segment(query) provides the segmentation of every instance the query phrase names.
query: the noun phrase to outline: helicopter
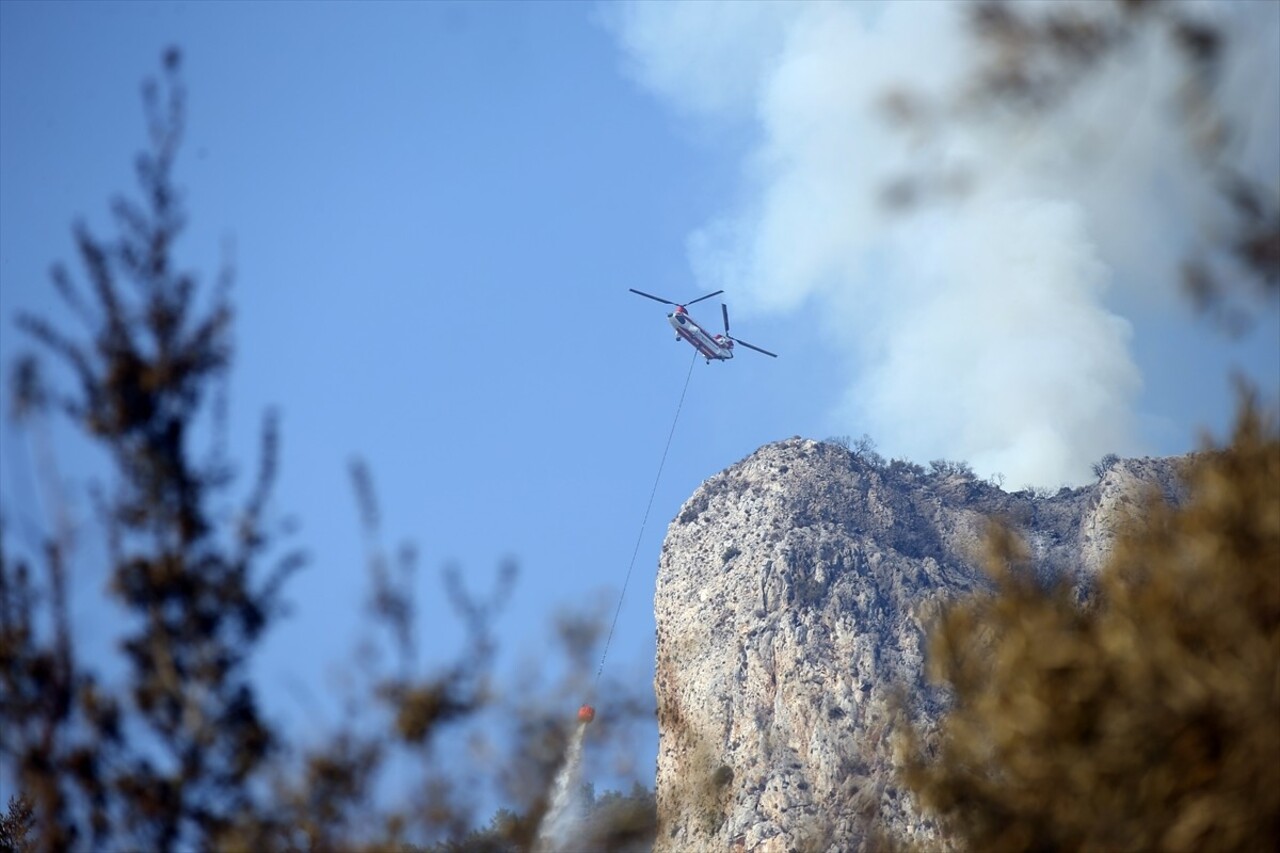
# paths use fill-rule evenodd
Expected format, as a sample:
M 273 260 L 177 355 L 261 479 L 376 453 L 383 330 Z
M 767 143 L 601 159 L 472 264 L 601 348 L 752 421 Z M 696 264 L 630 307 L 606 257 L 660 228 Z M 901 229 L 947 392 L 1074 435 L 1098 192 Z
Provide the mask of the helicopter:
M 716 291 L 683 304 L 678 303 L 629 287 L 630 292 L 674 307 L 673 312 L 667 315 L 668 320 L 677 333 L 676 341 L 684 340 L 691 344 L 706 360 L 709 365 L 712 360 L 726 361 L 734 357 L 733 347 L 738 344 L 771 357 L 778 357 L 774 353 L 733 337 L 729 333 L 729 319 L 726 305 L 722 302 L 722 313 L 724 324 L 724 334 L 711 334 L 697 323 L 687 311 L 687 306 L 721 294 L 723 290 Z

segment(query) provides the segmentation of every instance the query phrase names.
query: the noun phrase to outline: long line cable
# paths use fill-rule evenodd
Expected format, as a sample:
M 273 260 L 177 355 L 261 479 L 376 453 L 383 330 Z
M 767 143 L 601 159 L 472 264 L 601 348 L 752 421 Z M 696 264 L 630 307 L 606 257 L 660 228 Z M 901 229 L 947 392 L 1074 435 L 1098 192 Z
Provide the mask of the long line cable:
M 629 582 L 641 544 L 647 523 L 681 411 L 693 370 L 699 353 L 695 350 L 678 403 L 648 502 L 644 514 L 631 559 L 626 574 L 610 629 L 606 639 L 594 683 L 593 694 L 598 690 L 599 683 L 624 601 Z

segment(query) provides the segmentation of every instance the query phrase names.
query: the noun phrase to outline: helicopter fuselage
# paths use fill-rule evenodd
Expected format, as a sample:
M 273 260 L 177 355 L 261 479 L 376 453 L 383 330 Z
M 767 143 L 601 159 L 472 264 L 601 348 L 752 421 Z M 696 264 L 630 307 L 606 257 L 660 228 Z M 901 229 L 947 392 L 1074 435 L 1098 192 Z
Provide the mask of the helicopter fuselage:
M 738 344 L 768 356 L 776 358 L 776 354 L 735 337 L 731 336 L 727 306 L 721 303 L 724 334 L 712 334 L 699 325 L 688 313 L 687 306 L 721 294 L 724 290 L 718 290 L 682 304 L 632 288 L 629 292 L 674 307 L 674 311 L 666 316 L 677 335 L 677 341 L 684 340 L 694 347 L 709 363 L 713 360 L 728 360 L 734 358 L 734 346 Z
M 668 320 L 676 332 L 678 340 L 683 339 L 692 345 L 709 363 L 713 360 L 727 360 L 733 358 L 733 341 L 718 334 L 710 334 L 695 321 L 682 306 L 678 306 L 672 313 L 668 315 Z

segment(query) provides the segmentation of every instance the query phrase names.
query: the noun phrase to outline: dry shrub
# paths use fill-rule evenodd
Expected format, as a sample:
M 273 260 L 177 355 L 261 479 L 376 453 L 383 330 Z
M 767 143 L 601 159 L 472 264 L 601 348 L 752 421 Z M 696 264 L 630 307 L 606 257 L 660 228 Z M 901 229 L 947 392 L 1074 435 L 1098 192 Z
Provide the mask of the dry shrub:
M 987 565 L 996 580 L 996 594 L 964 601 L 946 610 L 932 636 L 931 675 L 954 689 L 954 705 L 932 742 L 915 733 L 905 779 L 961 844 L 975 850 L 1264 850 L 1280 843 L 1280 434 L 1246 393 L 1231 444 L 1198 455 L 1188 467 L 1189 501 L 1172 508 L 1154 496 L 1124 530 L 1088 604 L 1081 608 L 1066 587 L 1047 591 L 1034 584 L 1025 547 L 1007 530 L 994 531 Z

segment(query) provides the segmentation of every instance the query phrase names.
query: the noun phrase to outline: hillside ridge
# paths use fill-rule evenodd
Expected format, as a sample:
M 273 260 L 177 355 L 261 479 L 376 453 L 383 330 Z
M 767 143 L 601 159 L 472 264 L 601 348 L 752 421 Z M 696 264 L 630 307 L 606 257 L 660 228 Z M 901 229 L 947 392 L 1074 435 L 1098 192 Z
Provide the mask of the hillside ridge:
M 929 727 L 945 705 L 945 696 L 923 677 L 927 625 L 940 603 L 988 586 L 979 564 L 987 525 L 997 518 L 1022 533 L 1046 582 L 1058 578 L 1083 588 L 1106 559 L 1118 527 L 1148 488 L 1179 500 L 1179 458 L 1118 460 L 1092 485 L 1050 493 L 1005 492 L 953 462 L 922 466 L 799 437 L 768 444 L 705 481 L 683 505 L 667 529 L 654 594 L 657 632 L 655 682 L 660 727 L 656 789 L 660 831 L 654 850 L 855 850 L 869 846 L 869 826 L 917 841 L 932 840 L 935 832 L 894 778 L 893 723 L 899 695 L 913 720 Z

